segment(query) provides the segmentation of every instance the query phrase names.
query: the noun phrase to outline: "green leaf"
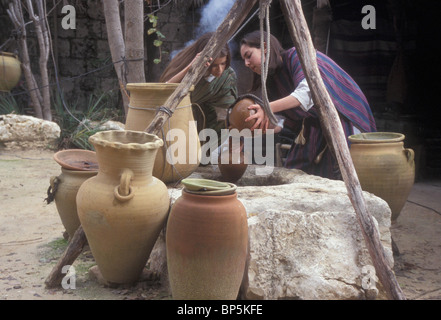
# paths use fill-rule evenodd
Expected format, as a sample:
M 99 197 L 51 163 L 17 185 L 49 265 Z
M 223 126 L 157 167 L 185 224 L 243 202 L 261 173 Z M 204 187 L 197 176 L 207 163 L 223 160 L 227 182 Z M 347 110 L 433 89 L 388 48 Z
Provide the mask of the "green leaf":
M 152 61 L 156 64 L 159 64 L 161 61 L 161 59 L 154 59 L 154 61 Z
M 158 30 L 156 30 L 156 33 L 159 38 L 165 38 L 165 36 Z
M 148 15 L 149 19 L 149 22 L 152 23 L 153 27 L 156 27 L 157 25 L 158 17 L 152 14 L 150 14 Z
M 160 47 L 162 45 L 162 41 L 158 40 L 154 40 L 153 44 L 155 45 L 153 46 Z
M 150 35 L 156 32 L 157 32 L 156 28 L 150 28 L 149 30 L 148 28 L 147 34 Z

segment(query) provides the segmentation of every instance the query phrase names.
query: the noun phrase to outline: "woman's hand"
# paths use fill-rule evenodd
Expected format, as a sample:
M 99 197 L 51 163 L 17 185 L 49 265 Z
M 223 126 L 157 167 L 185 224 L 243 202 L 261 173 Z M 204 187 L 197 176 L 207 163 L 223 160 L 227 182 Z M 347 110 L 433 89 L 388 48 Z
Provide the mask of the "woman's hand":
M 264 134 L 268 128 L 269 124 L 269 120 L 264 111 L 262 107 L 258 104 L 254 104 L 249 106 L 248 107 L 251 115 L 247 118 L 246 117 L 245 122 L 251 121 L 254 119 L 256 120 L 255 124 L 251 127 L 251 131 L 253 131 L 256 129 L 261 129 Z
M 187 70 L 191 67 L 196 60 L 200 57 L 201 53 L 202 52 L 199 52 L 187 67 Z M 211 57 L 210 57 L 204 66 L 209 67 L 213 60 Z
M 174 76 L 167 81 L 165 82 L 168 83 L 180 83 L 185 76 L 188 72 L 194 63 L 199 57 L 201 54 L 201 52 L 199 52 L 189 64 L 182 70 Z M 209 67 L 212 62 L 213 59 L 210 57 L 208 61 L 206 62 L 206 66 Z

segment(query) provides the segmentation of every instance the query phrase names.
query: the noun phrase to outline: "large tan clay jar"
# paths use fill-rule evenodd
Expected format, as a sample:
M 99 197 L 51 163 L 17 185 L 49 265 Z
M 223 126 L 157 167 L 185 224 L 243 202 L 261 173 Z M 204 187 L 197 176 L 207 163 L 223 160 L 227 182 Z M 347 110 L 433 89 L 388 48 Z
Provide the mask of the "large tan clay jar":
M 6 52 L 0 52 L 0 91 L 4 92 L 8 92 L 16 86 L 21 76 L 21 64 L 16 55 Z
M 78 215 L 98 267 L 104 279 L 109 283 L 124 284 L 131 284 L 137 281 L 145 265 L 162 228 L 165 224 L 169 206 L 169 198 L 167 188 L 163 182 L 151 175 L 156 154 L 163 143 L 158 137 L 144 132 L 128 131 L 103 131 L 95 134 L 89 138 L 96 151 L 99 167 L 98 174 L 84 182 L 79 189 L 77 196 Z
M 157 135 L 164 141 L 164 145 L 159 151 L 156 158 L 152 176 L 154 176 L 162 180 L 166 184 L 178 181 L 189 176 L 199 166 L 201 149 L 200 142 L 191 107 L 190 95 L 188 93 L 181 101 L 172 115 L 163 126 L 161 132 Z M 153 83 L 127 83 L 127 89 L 130 93 L 130 101 L 129 108 L 125 125 L 125 130 L 145 131 L 157 113 L 159 108 L 164 105 L 168 98 L 175 90 L 179 84 Z
M 77 212 L 76 197 L 79 189 L 83 182 L 96 175 L 98 171 L 87 171 L 71 170 L 61 167 L 61 174 L 56 177 L 51 177 L 50 184 L 53 190 L 56 189 L 54 199 L 61 221 L 69 236 L 69 240 L 72 238 L 75 232 L 80 225 L 80 223 Z
M 402 133 L 382 132 L 375 132 L 371 133 L 363 133 L 350 136 L 349 140 L 351 144 L 350 152 L 362 189 L 374 194 L 387 202 L 391 210 L 392 216 L 391 218 L 394 222 L 398 217 L 408 197 L 414 182 L 415 173 L 414 152 L 412 149 L 404 148 L 404 142 L 405 137 Z
M 247 214 L 235 191 L 218 194 L 216 190 L 211 191 L 207 188 L 200 193 L 184 188 L 181 197 L 176 200 L 172 207 L 167 225 L 166 236 L 167 263 L 171 290 L 173 299 L 206 300 L 233 300 L 237 297 L 242 280 L 246 261 L 248 236 Z

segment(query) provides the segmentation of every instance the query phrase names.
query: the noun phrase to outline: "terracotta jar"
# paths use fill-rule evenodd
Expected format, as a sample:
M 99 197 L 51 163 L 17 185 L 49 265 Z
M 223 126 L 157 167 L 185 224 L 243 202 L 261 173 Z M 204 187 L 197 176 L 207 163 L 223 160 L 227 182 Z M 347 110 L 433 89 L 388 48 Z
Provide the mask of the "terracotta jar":
M 190 96 L 188 93 L 178 105 L 173 114 L 163 126 L 161 133 L 157 135 L 164 141 L 164 145 L 159 151 L 156 158 L 153 171 L 153 175 L 166 183 L 176 182 L 187 177 L 196 170 L 200 163 L 201 151 L 200 141 L 195 123 L 191 106 Z M 125 130 L 145 131 L 155 116 L 161 106 L 163 106 L 169 97 L 175 90 L 179 84 L 153 83 L 127 83 L 127 89 L 130 93 L 130 101 L 129 108 L 125 125 Z
M 414 182 L 415 173 L 414 152 L 412 149 L 404 148 L 403 142 L 405 137 L 402 133 L 380 132 L 375 132 L 371 133 L 363 133 L 350 136 L 349 140 L 351 144 L 350 148 L 350 152 L 362 189 L 374 194 L 387 202 L 391 210 L 392 216 L 392 221 L 397 219 L 408 197 Z
M 83 182 L 97 174 L 97 171 L 85 171 L 71 170 L 61 167 L 61 174 L 50 178 L 50 185 L 55 194 L 54 200 L 62 223 L 68 235 L 70 240 L 73 236 L 75 232 L 80 225 L 80 223 L 77 212 L 76 197 L 79 189 Z
M 20 79 L 21 75 L 21 64 L 16 55 L 6 52 L 0 52 L 0 91 L 8 92 L 14 88 L 17 84 Z
M 238 200 L 235 185 L 202 179 L 183 179 L 185 187 L 181 195 L 172 206 L 167 225 L 166 236 L 167 262 L 171 292 L 174 299 L 205 300 L 215 299 L 224 300 L 232 300 L 237 298 L 244 273 L 247 253 L 248 234 L 247 215 L 243 204 Z
M 156 154 L 163 143 L 158 137 L 144 132 L 111 130 L 99 132 L 88 138 L 96 151 L 99 167 L 98 174 L 84 182 L 79 189 L 77 196 L 78 215 L 98 267 L 104 279 L 109 283 L 124 284 L 130 284 L 137 281 L 145 265 L 162 228 L 165 224 L 169 206 L 169 198 L 167 188 L 163 182 L 151 175 Z
M 243 142 L 241 142 L 239 147 L 237 150 L 233 150 L 232 138 L 230 136 L 228 146 L 221 146 L 218 158 L 218 167 L 221 173 L 221 177 L 222 181 L 234 183 L 238 181 L 243 175 L 247 169 L 248 165 L 245 161 L 244 148 Z
M 256 103 L 253 99 L 249 98 L 244 98 L 238 100 L 234 105 L 230 107 L 227 113 L 227 127 L 231 129 L 236 129 L 240 131 L 244 129 L 250 129 L 255 124 L 256 120 L 245 122 L 245 119 L 256 112 L 253 110 L 249 110 L 248 107 Z

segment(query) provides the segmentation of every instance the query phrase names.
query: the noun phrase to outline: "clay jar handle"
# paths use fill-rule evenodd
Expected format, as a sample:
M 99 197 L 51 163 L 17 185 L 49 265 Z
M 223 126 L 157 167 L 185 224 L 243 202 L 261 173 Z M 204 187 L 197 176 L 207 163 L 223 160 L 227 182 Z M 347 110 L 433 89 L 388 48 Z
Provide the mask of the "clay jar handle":
M 58 176 L 51 176 L 50 179 L 50 187 L 54 190 L 56 190 L 57 185 L 60 181 Z
M 135 196 L 130 185 L 133 175 L 133 171 L 129 169 L 124 169 L 121 176 L 120 180 L 120 184 L 114 188 L 114 195 L 116 199 L 123 202 L 131 199 Z
M 414 153 L 413 149 L 406 148 L 405 150 L 404 148 L 404 152 L 407 158 L 408 163 L 412 163 L 414 160 Z

